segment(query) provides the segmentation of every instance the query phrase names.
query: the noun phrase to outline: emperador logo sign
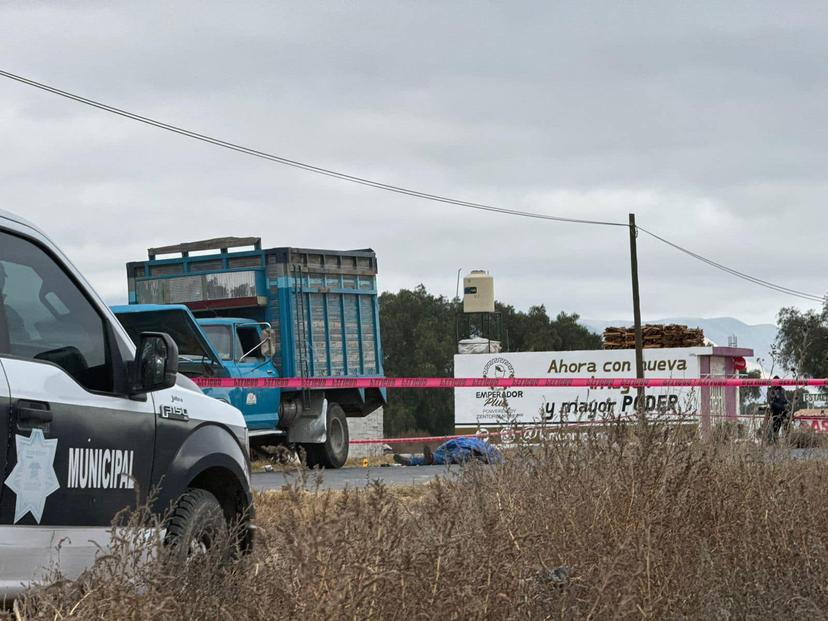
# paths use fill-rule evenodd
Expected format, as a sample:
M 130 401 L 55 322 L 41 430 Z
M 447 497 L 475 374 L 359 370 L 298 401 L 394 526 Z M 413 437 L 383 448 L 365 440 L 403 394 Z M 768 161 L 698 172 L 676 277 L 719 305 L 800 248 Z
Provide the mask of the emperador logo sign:
M 495 425 L 506 423 L 545 423 L 578 422 L 632 416 L 637 408 L 636 391 L 624 389 L 554 388 L 493 388 L 455 388 L 455 425 L 460 426 Z M 627 378 L 635 374 L 634 350 L 595 350 L 562 352 L 523 352 L 491 355 L 485 354 L 455 355 L 454 377 L 508 378 L 513 377 L 544 377 L 557 378 L 578 377 Z M 645 377 L 696 378 L 700 377 L 698 356 L 708 354 L 709 348 L 645 349 Z M 699 390 L 695 388 L 648 389 L 645 408 L 648 412 L 677 417 L 697 414 Z
M 515 377 L 514 368 L 507 358 L 498 357 L 487 361 L 483 368 L 483 377 L 487 378 L 491 377 L 500 379 L 501 378 L 511 378 Z

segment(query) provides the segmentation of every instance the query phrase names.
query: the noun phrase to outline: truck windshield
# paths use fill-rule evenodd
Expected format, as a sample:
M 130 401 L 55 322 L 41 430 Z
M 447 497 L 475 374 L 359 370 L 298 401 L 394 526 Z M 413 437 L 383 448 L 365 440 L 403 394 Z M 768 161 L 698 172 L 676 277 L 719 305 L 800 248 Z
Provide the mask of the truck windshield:
M 237 331 L 238 341 L 241 347 L 241 351 L 237 355 L 241 356 L 246 353 L 248 355 L 238 361 L 243 362 L 256 362 L 265 360 L 261 350 L 262 335 L 257 324 L 252 326 L 238 326 Z
M 220 325 L 201 325 L 202 329 L 213 345 L 214 349 L 218 352 L 222 360 L 233 360 L 233 341 L 230 326 Z

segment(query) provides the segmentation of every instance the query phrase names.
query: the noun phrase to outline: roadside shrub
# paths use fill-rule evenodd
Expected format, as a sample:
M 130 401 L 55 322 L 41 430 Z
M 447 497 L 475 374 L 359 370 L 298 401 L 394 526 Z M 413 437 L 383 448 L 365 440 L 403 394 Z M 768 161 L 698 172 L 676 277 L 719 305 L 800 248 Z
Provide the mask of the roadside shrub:
M 711 434 L 711 441 L 718 443 L 729 443 L 735 440 L 741 440 L 748 437 L 748 433 L 745 425 L 740 422 L 726 421 L 714 425 Z
M 21 618 L 354 619 L 421 618 L 462 619 L 627 618 L 816 618 L 828 611 L 828 546 L 823 533 L 828 507 L 828 472 L 822 462 L 784 460 L 752 444 L 703 443 L 662 426 L 620 432 L 582 433 L 512 452 L 508 463 L 495 467 L 472 465 L 422 488 L 391 489 L 375 482 L 364 489 L 330 492 L 300 482 L 279 492 L 257 494 L 258 522 L 262 533 L 253 556 L 227 564 L 210 554 L 174 571 L 164 562 L 157 537 L 128 542 L 103 559 L 79 580 L 35 587 L 16 606 Z
M 824 433 L 815 431 L 808 428 L 791 428 L 785 436 L 785 441 L 790 447 L 795 448 L 807 449 L 816 448 L 828 448 L 828 436 Z

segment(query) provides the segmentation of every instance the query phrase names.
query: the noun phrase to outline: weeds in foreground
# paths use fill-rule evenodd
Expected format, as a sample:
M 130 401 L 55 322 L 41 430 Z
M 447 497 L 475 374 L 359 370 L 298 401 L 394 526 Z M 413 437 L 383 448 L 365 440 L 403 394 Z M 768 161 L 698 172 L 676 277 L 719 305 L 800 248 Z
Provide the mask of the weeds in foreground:
M 253 556 L 229 563 L 210 553 L 177 570 L 163 561 L 158 537 L 125 537 L 80 580 L 35 587 L 18 603 L 17 612 L 26 618 L 351 619 L 422 618 L 462 619 L 627 618 L 822 618 L 828 610 L 828 552 L 823 523 L 828 511 L 828 473 L 823 462 L 781 460 L 750 444 L 703 443 L 657 426 L 632 433 L 585 434 L 515 452 L 506 464 L 497 467 L 469 466 L 459 475 L 402 495 L 379 484 L 346 492 L 304 491 L 299 485 L 257 497 L 260 537 Z

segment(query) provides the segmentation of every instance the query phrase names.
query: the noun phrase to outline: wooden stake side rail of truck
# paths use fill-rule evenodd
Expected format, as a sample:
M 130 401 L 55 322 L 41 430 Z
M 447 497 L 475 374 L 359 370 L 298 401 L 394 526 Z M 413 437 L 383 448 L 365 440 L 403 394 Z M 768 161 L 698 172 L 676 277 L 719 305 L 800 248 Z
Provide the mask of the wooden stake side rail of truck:
M 383 376 L 377 293 L 377 262 L 373 250 L 338 251 L 281 247 L 262 250 L 260 238 L 222 238 L 148 249 L 148 260 L 127 263 L 129 305 L 114 309 L 129 333 L 151 325 L 170 334 L 180 347 L 180 370 L 192 377 L 312 377 Z M 347 417 L 364 417 L 385 404 L 385 389 L 288 390 L 274 389 L 207 389 L 203 392 L 233 405 L 244 413 L 253 446 L 285 444 L 304 448 L 309 466 L 341 467 L 347 459 L 349 439 Z

